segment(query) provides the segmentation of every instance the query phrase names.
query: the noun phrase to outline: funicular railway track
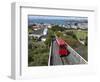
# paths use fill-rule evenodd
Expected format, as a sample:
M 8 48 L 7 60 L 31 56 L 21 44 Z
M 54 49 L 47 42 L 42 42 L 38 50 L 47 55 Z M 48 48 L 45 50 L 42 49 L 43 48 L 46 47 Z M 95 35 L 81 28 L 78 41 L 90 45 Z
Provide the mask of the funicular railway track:
M 59 47 L 59 46 L 56 40 L 54 39 L 52 42 L 51 53 L 52 51 L 51 56 L 51 57 L 50 61 L 51 59 L 50 63 L 51 61 L 50 65 L 72 65 L 83 64 L 87 64 L 87 61 L 83 59 L 85 58 L 83 58 L 76 52 L 66 43 L 64 44 L 66 44 L 64 48 L 65 49 L 69 51 L 69 54 L 67 54 L 68 52 L 65 54 L 61 56 L 60 51 L 59 53 L 59 49 L 62 49 L 60 48 Z
M 69 60 L 68 62 L 67 57 L 70 53 L 68 49 L 67 50 L 67 45 L 65 41 L 60 38 L 56 38 L 56 42 L 58 47 L 58 52 L 60 53 L 58 53 L 62 62 L 63 65 L 65 65 L 69 64 Z
M 69 63 L 69 62 L 66 57 L 60 57 L 63 65 L 68 65 Z
M 59 49 L 59 46 L 55 40 L 53 42 L 53 46 L 54 46 L 52 50 L 52 54 L 53 54 L 51 57 L 51 61 L 52 61 L 54 62 L 50 64 L 55 65 L 68 65 L 69 63 L 69 61 L 67 59 L 67 53 L 64 55 L 62 57 L 59 51 L 60 47 Z M 67 49 L 66 44 L 64 48 Z

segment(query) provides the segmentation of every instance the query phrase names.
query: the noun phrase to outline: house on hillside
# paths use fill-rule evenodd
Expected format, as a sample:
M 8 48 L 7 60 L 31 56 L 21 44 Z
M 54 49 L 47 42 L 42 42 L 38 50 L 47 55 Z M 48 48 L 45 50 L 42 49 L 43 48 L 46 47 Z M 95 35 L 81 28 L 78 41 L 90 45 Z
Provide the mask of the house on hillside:
M 39 39 L 39 40 L 45 38 L 46 35 L 47 35 L 48 29 L 47 28 L 41 28 L 37 30 L 33 30 L 33 32 L 29 34 L 29 37 L 33 37 L 36 38 L 38 40 Z M 43 36 L 43 37 L 42 36 Z M 42 38 L 41 38 L 42 37 Z M 44 40 L 43 40 L 44 41 Z

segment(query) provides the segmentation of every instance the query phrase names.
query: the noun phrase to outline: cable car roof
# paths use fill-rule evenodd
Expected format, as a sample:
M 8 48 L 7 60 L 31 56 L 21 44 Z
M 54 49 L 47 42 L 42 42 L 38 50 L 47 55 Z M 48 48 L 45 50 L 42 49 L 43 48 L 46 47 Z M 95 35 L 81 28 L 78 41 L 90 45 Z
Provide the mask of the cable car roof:
M 59 38 L 56 39 L 56 40 L 59 46 L 60 45 L 65 45 L 65 41 L 63 39 Z

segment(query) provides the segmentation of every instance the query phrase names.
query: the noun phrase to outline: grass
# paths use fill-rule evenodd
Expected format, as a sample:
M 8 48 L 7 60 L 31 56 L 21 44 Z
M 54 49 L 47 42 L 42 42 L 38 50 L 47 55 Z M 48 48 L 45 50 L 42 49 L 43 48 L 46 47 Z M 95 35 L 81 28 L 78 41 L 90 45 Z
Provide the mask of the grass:
M 70 35 L 65 34 L 67 35 L 63 36 L 60 37 L 66 41 L 66 43 L 67 43 L 79 54 L 86 60 L 88 61 L 88 49 L 87 51 L 88 47 L 82 44 L 76 39 L 74 38 Z M 74 30 L 75 31 L 71 30 L 69 31 L 73 31 L 76 35 L 78 39 L 85 39 L 87 35 L 87 32 L 86 31 L 82 31 Z
M 79 40 L 80 39 L 85 39 L 88 34 L 88 32 L 84 30 L 66 30 L 66 32 L 73 31 Z
M 74 32 L 76 35 L 78 39 L 84 39 L 82 40 L 86 39 L 87 33 L 88 35 L 87 31 L 77 30 L 78 31 L 74 31 Z

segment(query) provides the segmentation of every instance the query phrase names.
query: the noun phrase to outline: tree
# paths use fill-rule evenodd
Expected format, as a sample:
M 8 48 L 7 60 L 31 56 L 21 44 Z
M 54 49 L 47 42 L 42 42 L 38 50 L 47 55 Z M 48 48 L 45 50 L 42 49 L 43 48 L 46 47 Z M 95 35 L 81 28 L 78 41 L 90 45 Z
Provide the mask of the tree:
M 58 31 L 56 32 L 55 33 L 57 37 L 62 37 L 63 35 L 63 33 Z
M 64 31 L 66 29 L 63 27 L 61 27 L 57 25 L 53 25 L 55 26 L 52 26 L 51 30 L 54 32 L 59 31 Z
M 28 49 L 32 49 L 32 42 L 30 42 L 32 41 L 28 42 Z
M 72 31 L 68 31 L 67 33 L 66 31 L 66 34 L 71 36 L 75 39 L 77 40 L 77 38 L 76 34 Z
M 46 41 L 44 43 L 49 46 L 50 46 L 52 38 L 51 37 L 47 37 Z
M 86 35 L 85 43 L 86 47 L 88 44 L 88 37 Z

